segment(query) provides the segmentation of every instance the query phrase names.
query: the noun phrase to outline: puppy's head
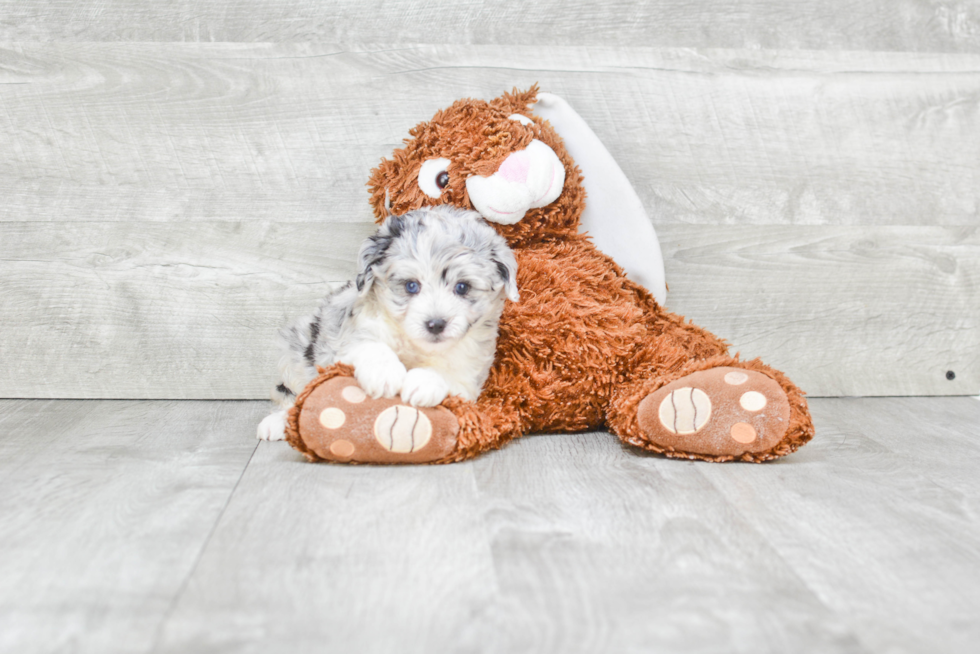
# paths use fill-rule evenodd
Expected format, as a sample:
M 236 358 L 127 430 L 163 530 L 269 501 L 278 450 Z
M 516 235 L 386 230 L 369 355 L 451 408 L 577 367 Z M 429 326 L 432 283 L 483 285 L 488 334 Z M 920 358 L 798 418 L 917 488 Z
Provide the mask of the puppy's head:
M 477 213 L 448 206 L 439 206 L 412 211 L 402 216 L 390 216 L 380 227 L 378 233 L 367 240 L 359 252 L 356 285 L 361 296 L 372 296 L 379 309 L 418 349 L 433 352 L 449 349 L 475 327 L 495 328 L 505 300 L 518 301 L 515 258 L 505 241 Z

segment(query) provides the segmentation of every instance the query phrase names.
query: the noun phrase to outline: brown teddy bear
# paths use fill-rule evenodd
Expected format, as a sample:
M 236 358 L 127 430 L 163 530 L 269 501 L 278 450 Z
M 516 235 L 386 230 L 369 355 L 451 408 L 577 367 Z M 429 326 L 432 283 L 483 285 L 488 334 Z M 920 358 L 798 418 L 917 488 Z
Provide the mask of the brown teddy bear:
M 443 202 L 478 211 L 506 238 L 517 259 L 520 303 L 508 303 L 501 318 L 496 358 L 480 398 L 474 404 L 452 396 L 433 409 L 414 409 L 396 399 L 371 399 L 357 389 L 350 367 L 340 364 L 328 368 L 301 393 L 287 418 L 286 439 L 311 460 L 357 463 L 443 463 L 464 460 L 530 432 L 569 432 L 605 428 L 634 446 L 673 457 L 717 461 L 766 461 L 789 454 L 813 438 L 813 426 L 803 394 L 785 375 L 756 360 L 745 362 L 729 355 L 724 341 L 668 311 L 577 229 L 586 199 L 581 173 L 550 123 L 527 112 L 538 96 L 536 86 L 525 92 L 513 91 L 491 101 L 461 99 L 411 130 L 406 143 L 373 171 L 369 182 L 376 219 Z

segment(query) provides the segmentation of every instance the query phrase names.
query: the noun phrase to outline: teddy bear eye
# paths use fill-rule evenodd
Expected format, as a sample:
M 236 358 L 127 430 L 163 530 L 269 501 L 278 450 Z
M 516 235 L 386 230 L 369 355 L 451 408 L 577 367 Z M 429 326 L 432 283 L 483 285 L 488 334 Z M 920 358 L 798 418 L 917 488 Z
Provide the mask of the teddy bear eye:
M 449 179 L 448 168 L 451 162 L 445 158 L 439 158 L 426 160 L 420 168 L 418 175 L 418 184 L 420 189 L 428 196 L 432 198 L 439 198 L 444 188 L 449 185 Z
M 515 113 L 509 116 L 508 115 L 508 119 L 515 120 L 525 126 L 532 125 L 533 121 L 529 118 L 523 115 Z

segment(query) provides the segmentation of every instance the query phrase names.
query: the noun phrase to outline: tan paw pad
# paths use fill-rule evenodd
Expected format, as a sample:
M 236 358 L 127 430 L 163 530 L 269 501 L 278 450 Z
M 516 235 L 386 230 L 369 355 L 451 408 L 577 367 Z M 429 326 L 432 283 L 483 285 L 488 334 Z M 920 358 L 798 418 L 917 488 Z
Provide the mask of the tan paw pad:
M 337 429 L 343 426 L 346 421 L 346 415 L 341 409 L 334 407 L 327 407 L 319 415 L 319 421 L 321 425 L 328 429 Z
M 378 442 L 383 447 L 389 451 L 399 453 L 408 453 L 420 450 L 429 442 L 432 434 L 432 425 L 427 416 L 416 408 L 403 405 L 397 405 L 384 410 L 377 418 L 374 425 L 374 435 Z
M 675 434 L 692 434 L 700 430 L 710 420 L 711 408 L 711 402 L 707 395 L 699 389 L 686 387 L 672 391 L 662 401 L 659 410 L 659 419 L 664 428 Z
M 367 398 L 366 394 L 359 386 L 351 385 L 344 388 L 341 393 L 343 399 L 352 404 L 358 404 L 364 402 Z
M 349 441 L 344 439 L 340 439 L 333 442 L 329 447 L 329 451 L 339 459 L 349 459 L 353 454 L 355 450 L 355 446 Z
M 724 379 L 725 382 L 730 385 L 741 385 L 748 381 L 748 375 L 741 371 L 732 371 L 725 374 Z
M 750 424 L 741 422 L 733 425 L 730 430 L 730 434 L 731 438 L 740 443 L 747 444 L 753 442 L 757 436 L 755 429 Z
M 767 401 L 765 395 L 756 391 L 748 391 L 741 396 L 739 400 L 741 407 L 747 411 L 754 412 L 759 411 L 766 407 Z

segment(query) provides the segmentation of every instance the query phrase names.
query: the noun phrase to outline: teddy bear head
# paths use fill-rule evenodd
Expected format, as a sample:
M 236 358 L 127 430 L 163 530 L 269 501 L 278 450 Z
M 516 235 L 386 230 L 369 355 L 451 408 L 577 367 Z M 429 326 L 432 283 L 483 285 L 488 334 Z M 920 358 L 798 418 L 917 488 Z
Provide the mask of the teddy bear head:
M 529 245 L 536 241 L 546 241 L 576 233 L 585 199 L 581 173 L 567 152 L 560 137 L 548 122 L 530 113 L 529 109 L 536 101 L 538 90 L 536 85 L 526 91 L 514 90 L 490 101 L 463 99 L 436 113 L 433 118 L 414 127 L 404 145 L 372 171 L 369 183 L 372 207 L 379 222 L 390 214 L 400 214 L 426 206 L 449 204 L 479 212 L 513 246 Z

